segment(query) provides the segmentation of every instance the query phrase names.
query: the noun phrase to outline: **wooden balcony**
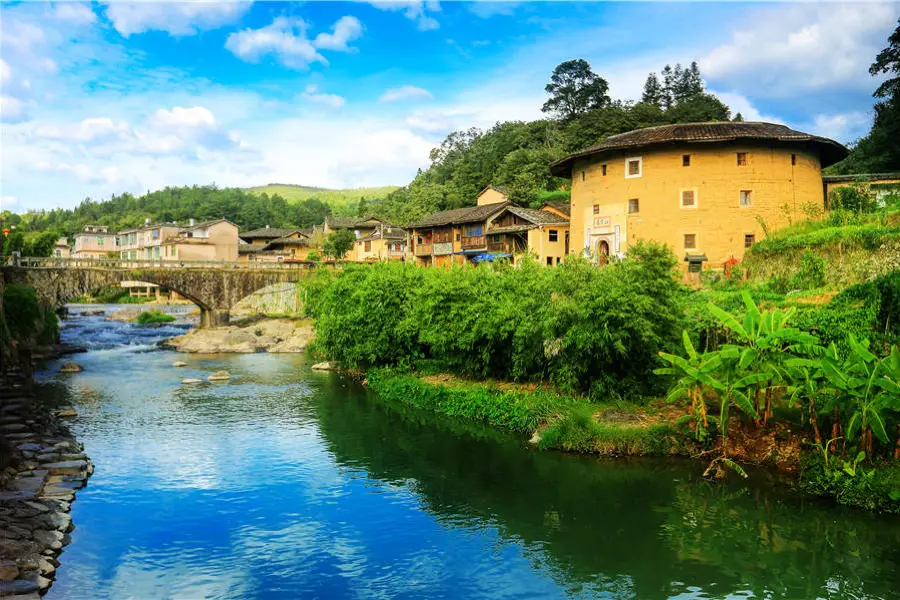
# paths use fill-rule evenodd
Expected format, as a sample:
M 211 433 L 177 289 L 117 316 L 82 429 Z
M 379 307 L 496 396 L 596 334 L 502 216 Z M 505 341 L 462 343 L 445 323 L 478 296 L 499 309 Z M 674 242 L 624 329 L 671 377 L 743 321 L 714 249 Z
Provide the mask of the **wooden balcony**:
M 481 249 L 486 248 L 486 238 L 483 234 L 482 236 L 478 236 L 464 237 L 461 238 L 461 245 L 462 249 L 466 250 L 471 249 Z
M 487 248 L 489 252 L 495 252 L 511 254 L 513 253 L 512 246 L 509 242 L 497 241 L 489 241 Z
M 433 248 L 432 244 L 416 244 L 414 252 L 415 256 L 430 256 L 433 252 Z

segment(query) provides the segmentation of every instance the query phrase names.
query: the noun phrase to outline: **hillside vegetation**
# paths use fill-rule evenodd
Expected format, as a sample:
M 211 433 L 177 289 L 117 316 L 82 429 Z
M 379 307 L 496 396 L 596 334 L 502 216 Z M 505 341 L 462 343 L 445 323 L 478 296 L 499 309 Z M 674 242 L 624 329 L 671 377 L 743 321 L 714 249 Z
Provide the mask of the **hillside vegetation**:
M 290 204 L 296 204 L 305 200 L 314 199 L 322 202 L 330 207 L 333 215 L 344 216 L 357 216 L 361 201 L 365 202 L 382 199 L 401 186 L 366 187 L 347 189 L 331 189 L 289 184 L 272 183 L 262 186 L 247 188 L 248 192 L 259 195 L 279 196 L 283 198 Z

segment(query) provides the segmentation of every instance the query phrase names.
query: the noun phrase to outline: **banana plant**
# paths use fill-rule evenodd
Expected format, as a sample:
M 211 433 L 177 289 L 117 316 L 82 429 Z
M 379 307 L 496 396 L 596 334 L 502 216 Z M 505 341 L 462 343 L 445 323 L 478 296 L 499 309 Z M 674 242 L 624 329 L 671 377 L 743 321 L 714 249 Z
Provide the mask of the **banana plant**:
M 758 415 L 762 407 L 762 417 L 757 416 L 757 424 L 765 425 L 773 413 L 773 402 L 777 389 L 785 384 L 783 364 L 786 352 L 815 352 L 819 342 L 817 337 L 788 325 L 797 311 L 792 307 L 786 310 L 773 310 L 762 313 L 748 292 L 744 290 L 742 297 L 746 310 L 743 323 L 729 313 L 711 303 L 708 308 L 724 327 L 731 331 L 735 337 L 734 341 L 742 347 L 739 365 L 742 370 L 753 373 L 765 373 L 770 376 L 756 378 L 758 382 L 752 391 L 754 412 Z M 764 405 L 760 406 L 760 396 L 764 396 Z
M 708 352 L 701 356 L 694 347 L 687 332 L 683 331 L 683 343 L 687 357 L 661 352 L 660 357 L 672 366 L 655 369 L 654 374 L 673 376 L 678 378 L 668 394 L 667 402 L 672 403 L 684 398 L 690 400 L 694 424 L 692 429 L 695 439 L 701 443 L 706 442 L 709 436 L 709 426 L 706 401 L 703 386 L 712 384 L 714 380 L 710 374 L 721 366 L 721 359 L 716 356 L 710 356 Z
M 870 351 L 868 339 L 860 342 L 851 334 L 848 341 L 851 350 L 846 360 L 842 362 L 831 356 L 823 357 L 822 368 L 825 376 L 838 392 L 839 399 L 847 404 L 851 413 L 846 428 L 846 438 L 852 442 L 859 433 L 861 451 L 872 457 L 873 435 L 883 443 L 889 443 L 885 422 L 885 412 L 900 410 L 900 379 L 895 379 L 900 365 L 900 351 L 894 347 L 890 356 L 880 359 Z

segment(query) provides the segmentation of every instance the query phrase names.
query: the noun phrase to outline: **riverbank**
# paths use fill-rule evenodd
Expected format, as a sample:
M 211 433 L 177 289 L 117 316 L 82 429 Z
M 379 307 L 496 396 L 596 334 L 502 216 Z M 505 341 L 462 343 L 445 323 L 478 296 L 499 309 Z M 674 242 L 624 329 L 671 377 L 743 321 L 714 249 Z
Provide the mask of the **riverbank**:
M 84 449 L 61 419 L 76 416 L 72 409 L 51 413 L 37 402 L 23 379 L 5 380 L 0 383 L 0 445 L 2 449 L 2 471 L 0 477 L 0 596 L 22 599 L 35 600 L 51 586 L 60 565 L 59 555 L 70 540 L 69 533 L 74 527 L 69 513 L 77 491 L 85 486 L 94 469 L 93 463 L 84 453 Z
M 307 319 L 272 318 L 258 317 L 239 321 L 229 326 L 203 329 L 192 329 L 186 334 L 165 340 L 160 344 L 164 347 L 187 353 L 253 353 L 258 352 L 281 353 L 296 353 L 303 352 L 315 337 L 311 321 Z
M 603 404 L 559 393 L 545 386 L 516 384 L 492 381 L 470 381 L 448 374 L 416 374 L 388 369 L 372 369 L 366 375 L 366 384 L 384 400 L 442 414 L 469 419 L 518 433 L 539 449 L 597 455 L 602 457 L 677 456 L 708 461 L 723 454 L 720 437 L 710 444 L 700 444 L 691 436 L 686 424 L 690 419 L 690 411 L 655 400 L 639 405 L 624 402 Z M 839 503 L 880 512 L 900 513 L 900 469 L 888 463 L 867 468 L 835 456 L 830 460 L 840 466 L 844 463 L 848 470 L 825 469 L 816 456 L 803 451 L 811 442 L 798 424 L 780 421 L 763 430 L 744 422 L 738 415 L 731 415 L 726 455 L 737 463 L 777 470 L 788 484 L 807 494 L 834 499 Z

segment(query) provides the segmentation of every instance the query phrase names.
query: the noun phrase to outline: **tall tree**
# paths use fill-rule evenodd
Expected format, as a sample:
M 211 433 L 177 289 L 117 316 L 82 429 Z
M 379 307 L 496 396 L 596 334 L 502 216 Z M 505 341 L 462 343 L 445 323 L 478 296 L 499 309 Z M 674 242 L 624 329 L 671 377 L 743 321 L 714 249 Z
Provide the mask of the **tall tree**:
M 648 76 L 644 86 L 641 102 L 658 106 L 662 106 L 663 102 L 663 88 L 658 78 L 655 73 L 650 73 Z
M 834 172 L 843 173 L 870 173 L 900 170 L 900 19 L 898 25 L 888 40 L 888 46 L 877 55 L 869 70 L 871 76 L 890 75 L 887 79 L 879 85 L 873 95 L 877 99 L 874 106 L 875 116 L 871 130 L 867 135 L 858 141 L 850 155 L 843 161 L 830 169 Z
M 545 91 L 551 96 L 542 107 L 543 112 L 553 113 L 564 120 L 568 120 L 594 109 L 601 108 L 609 103 L 608 84 L 605 79 L 593 72 L 588 62 L 582 59 L 576 59 L 560 63 L 554 70 L 551 76 L 551 82 L 545 86 Z
M 704 94 L 704 86 L 697 62 L 693 61 L 689 68 L 680 71 L 680 65 L 676 65 L 674 77 L 675 81 L 675 88 L 673 92 L 674 99 L 676 103 L 680 103 L 693 100 Z
M 670 65 L 666 64 L 661 73 L 662 75 L 662 84 L 663 88 L 662 93 L 662 106 L 667 109 L 674 104 L 675 75 Z

